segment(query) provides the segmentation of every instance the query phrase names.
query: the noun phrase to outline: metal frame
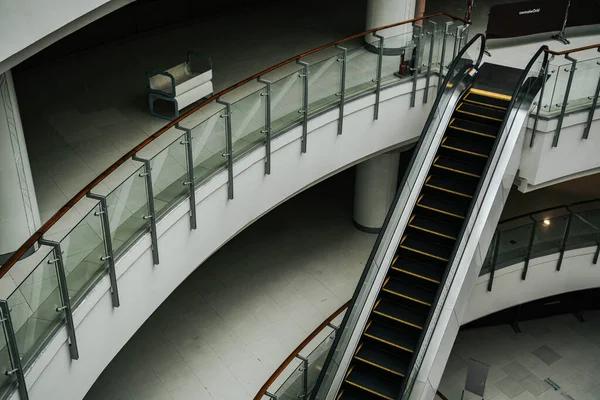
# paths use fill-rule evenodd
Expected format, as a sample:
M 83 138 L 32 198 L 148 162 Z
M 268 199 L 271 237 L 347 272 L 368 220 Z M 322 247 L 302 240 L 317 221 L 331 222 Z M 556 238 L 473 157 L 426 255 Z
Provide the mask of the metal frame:
M 308 373 L 309 363 L 308 359 L 298 354 L 295 357 L 301 360 L 302 362 L 303 382 L 303 390 L 302 399 L 307 399 L 309 391 L 308 390 Z
M 533 147 L 536 133 L 539 116 L 541 110 L 544 93 L 545 85 L 546 87 L 546 82 L 547 72 L 549 64 L 549 60 L 548 53 L 545 53 L 544 56 L 543 63 L 538 76 L 539 79 L 542 79 L 542 86 L 540 90 L 540 94 L 537 106 L 536 113 L 533 126 L 532 131 L 529 147 Z
M 492 268 L 490 272 L 490 277 L 488 281 L 487 291 L 490 292 L 492 291 L 493 282 L 495 274 L 496 269 L 497 257 L 499 252 L 499 248 L 501 236 L 501 231 L 497 230 L 496 229 L 496 234 L 495 238 L 496 238 L 493 249 L 492 264 Z
M 95 212 L 94 215 L 101 217 L 104 239 L 105 255 L 102 259 L 102 261 L 108 261 L 108 272 L 110 280 L 111 290 L 111 296 L 113 307 L 120 307 L 120 302 L 115 267 L 114 254 L 112 246 L 112 241 L 108 211 L 108 206 L 106 196 L 99 195 L 89 192 L 85 195 L 89 198 L 99 201 L 100 211 Z
M 223 157 L 227 157 L 228 185 L 228 199 L 232 200 L 234 197 L 233 167 L 233 152 L 231 118 L 231 103 L 221 100 L 221 98 L 218 98 L 214 101 L 218 104 L 225 105 L 225 114 L 221 114 L 220 117 L 225 119 L 226 143 L 226 153 L 221 154 Z
M 142 218 L 150 220 L 150 228 L 152 247 L 153 263 L 158 266 L 159 262 L 159 258 L 157 238 L 156 216 L 154 202 L 150 160 L 138 157 L 137 155 L 132 156 L 132 160 L 144 163 L 144 172 L 137 175 L 140 177 L 145 178 L 146 184 L 147 201 L 149 214 Z
M 302 109 L 297 111 L 303 115 L 303 126 L 301 144 L 301 152 L 306 154 L 307 148 L 307 135 L 308 113 L 308 83 L 309 65 L 307 62 L 297 59 L 296 63 L 303 66 L 303 72 L 297 75 L 303 79 L 303 102 Z
M 556 271 L 560 271 L 561 269 L 563 259 L 566 248 L 567 241 L 570 232 L 573 214 L 569 207 L 566 207 L 569 212 L 569 215 L 565 229 L 561 243 L 560 251 L 559 256 L 557 263 Z
M 191 229 L 197 229 L 197 219 L 195 195 L 195 188 L 196 190 L 193 161 L 193 146 L 191 133 L 191 129 L 185 128 L 176 123 L 175 128 L 185 132 L 182 139 L 179 144 L 186 146 L 186 157 L 187 177 L 187 181 L 182 183 L 188 187 L 189 194 L 190 212 L 190 223 Z
M 450 28 L 454 23 L 454 21 L 449 21 L 445 23 L 445 27 L 443 33 L 442 47 L 441 51 L 440 66 L 438 84 L 438 92 L 442 90 L 442 84 L 444 80 L 445 76 L 445 60 L 447 41 L 447 36 L 453 36 L 450 32 Z
M 380 96 L 381 88 L 382 66 L 383 57 L 384 49 L 384 37 L 380 35 L 373 31 L 373 36 L 379 40 L 379 50 L 378 55 L 376 76 L 375 81 L 376 85 L 376 89 L 375 96 L 376 94 L 374 109 L 374 120 L 378 120 L 379 112 Z
M 552 143 L 552 147 L 557 147 L 561 129 L 566 111 L 566 109 L 570 92 L 574 76 L 576 70 L 577 60 L 571 57 L 568 54 L 564 57 L 571 62 L 571 67 L 570 71 L 566 69 L 564 70 L 569 72 L 569 76 L 566 89 L 565 90 L 565 96 L 562 104 L 561 111 L 556 130 Z
M 1 320 L 4 330 L 5 337 L 7 344 L 8 353 L 12 369 L 4 373 L 7 375 L 11 375 L 16 374 L 17 388 L 20 400 L 29 400 L 23 368 L 21 363 L 21 359 L 19 354 L 17 342 L 11 317 L 9 305 L 7 300 L 0 300 L 0 310 Z
M 345 103 L 345 90 L 347 67 L 347 48 L 341 46 L 337 43 L 336 48 L 342 50 L 342 54 L 341 58 L 337 58 L 336 61 L 341 62 L 341 75 L 340 92 L 336 94 L 340 97 L 339 113 L 338 124 L 338 135 L 341 135 L 343 131 L 344 109 Z
M 423 29 L 420 25 L 413 23 L 413 28 L 417 32 L 412 36 L 415 40 L 415 44 L 416 48 L 415 53 L 415 57 L 412 70 L 413 76 L 413 83 L 410 102 L 410 107 L 415 107 L 416 91 L 417 87 L 418 73 L 420 61 L 420 53 L 422 30 Z
M 528 243 L 527 255 L 524 261 L 524 266 L 521 277 L 522 280 L 525 280 L 527 275 L 530 259 L 531 261 L 531 256 L 533 244 L 535 239 L 535 235 L 538 222 L 530 216 L 529 218 L 532 219 L 532 227 Z
M 587 121 L 582 138 L 587 139 L 589 135 L 589 131 L 590 131 L 597 105 L 598 101 L 598 99 L 600 96 L 600 76 L 599 78 L 595 93 L 592 99 L 592 103 L 590 111 L 588 117 Z M 597 65 L 600 66 L 600 62 L 597 62 Z M 600 52 L 600 48 L 598 48 L 598 52 Z
M 265 174 L 270 176 L 271 166 L 271 82 L 260 77 L 256 81 L 265 85 L 266 92 L 263 92 L 259 95 L 265 97 L 265 128 L 261 131 L 265 136 L 265 149 L 266 153 L 265 160 Z
M 49 246 L 53 248 L 54 259 L 48 260 L 47 262 L 54 265 L 56 269 L 62 306 L 56 308 L 57 313 L 64 311 L 69 342 L 69 349 L 71 357 L 74 360 L 79 359 L 79 355 L 78 350 L 75 329 L 72 314 L 72 309 L 69 296 L 61 248 L 59 242 L 58 242 L 41 239 L 37 242 L 41 245 Z
M 431 72 L 432 66 L 433 56 L 437 27 L 437 23 L 432 20 L 427 20 L 433 27 L 431 32 L 426 32 L 426 34 L 431 35 L 430 51 L 428 60 L 428 64 L 426 76 L 426 83 L 423 98 L 423 103 L 426 104 L 428 100 L 428 96 L 431 76 Z

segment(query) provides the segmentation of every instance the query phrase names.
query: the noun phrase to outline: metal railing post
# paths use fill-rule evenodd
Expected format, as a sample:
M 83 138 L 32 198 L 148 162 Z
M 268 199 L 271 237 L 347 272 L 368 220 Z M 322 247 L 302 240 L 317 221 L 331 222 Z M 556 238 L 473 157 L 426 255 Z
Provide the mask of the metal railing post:
M 105 196 L 95 194 L 88 192 L 86 196 L 89 198 L 99 201 L 100 211 L 95 212 L 94 215 L 101 217 L 101 222 L 104 238 L 105 256 L 100 259 L 103 261 L 107 261 L 109 278 L 111 287 L 111 296 L 113 307 L 120 307 L 120 302 L 115 267 L 114 254 L 112 246 L 112 241 L 109 216 L 108 215 L 108 204 Z
M 298 112 L 303 114 L 303 124 L 301 150 L 302 153 L 306 153 L 307 149 L 307 135 L 308 113 L 308 86 L 309 64 L 306 62 L 302 61 L 298 59 L 296 63 L 303 66 L 303 72 L 299 74 L 299 77 L 303 78 L 303 102 L 302 109 Z
M 432 31 L 426 33 L 431 36 L 431 41 L 430 45 L 428 62 L 426 78 L 426 82 L 424 94 L 423 99 L 423 103 L 426 104 L 428 100 L 428 95 L 430 83 L 431 73 L 432 68 L 433 56 L 435 42 L 437 27 L 437 22 L 430 20 L 427 21 L 432 25 Z
M 501 236 L 501 232 L 497 229 L 495 237 L 496 238 L 493 249 L 492 262 L 492 268 L 490 272 L 490 277 L 488 281 L 487 291 L 490 292 L 492 291 L 493 282 L 495 274 L 496 268 L 497 258 L 499 250 L 500 240 Z
M 153 263 L 158 266 L 159 262 L 159 258 L 157 238 L 156 216 L 154 204 L 153 187 L 150 160 L 138 157 L 137 155 L 133 155 L 132 160 L 144 163 L 144 172 L 139 174 L 139 177 L 145 178 L 148 209 L 149 215 L 143 216 L 143 218 L 150 221 L 150 230 L 152 246 Z
M 454 40 L 453 54 L 452 59 L 453 61 L 455 59 L 460 49 L 460 43 L 461 37 L 460 33 L 462 26 L 458 25 L 456 29 L 454 35 L 455 39 Z
M 558 262 L 557 263 L 556 271 L 560 271 L 561 269 L 563 259 L 565 250 L 566 250 L 567 241 L 570 233 L 571 225 L 573 214 L 573 212 L 567 207 L 569 214 L 561 243 L 561 245 Z
M 412 24 L 416 32 L 413 36 L 415 40 L 416 51 L 415 52 L 415 59 L 411 61 L 413 61 L 413 70 L 412 68 L 413 76 L 413 83 L 410 102 L 410 107 L 414 107 L 415 105 L 416 94 L 418 74 L 420 63 L 420 47 L 421 43 L 422 27 L 417 24 Z
M 276 395 L 266 391 L 265 393 L 265 397 L 266 396 L 273 400 L 279 400 L 278 396 L 276 396 Z
M 265 136 L 265 148 L 266 152 L 265 163 L 265 174 L 269 176 L 271 169 L 271 82 L 260 77 L 256 81 L 260 83 L 265 84 L 266 91 L 260 94 L 265 97 L 265 127 L 261 131 Z
M 447 21 L 445 25 L 443 33 L 442 47 L 440 59 L 439 79 L 438 82 L 438 93 L 442 88 L 442 84 L 444 80 L 445 76 L 445 60 L 447 40 L 447 36 L 451 36 L 450 28 L 455 21 Z
M 193 161 L 193 140 L 190 129 L 182 127 L 177 123 L 174 128 L 185 132 L 179 144 L 186 146 L 186 156 L 187 180 L 182 184 L 187 185 L 188 189 L 190 208 L 190 223 L 191 229 L 197 229 L 197 223 L 196 206 L 195 197 L 195 179 Z
M 309 363 L 308 359 L 298 354 L 298 355 L 295 356 L 302 361 L 303 381 L 303 391 L 302 398 L 306 400 L 308 395 L 308 371 Z
M 548 62 L 548 53 L 545 52 L 542 67 L 539 74 L 538 79 L 542 79 L 542 85 L 536 111 L 531 137 L 529 147 L 533 147 L 540 113 L 546 84 L 547 72 L 549 63 Z
M 345 101 L 345 86 L 346 82 L 347 62 L 347 48 L 341 46 L 337 43 L 336 48 L 342 50 L 342 54 L 341 58 L 337 58 L 336 61 L 341 62 L 341 73 L 340 92 L 337 94 L 340 98 L 339 116 L 338 125 L 338 135 L 341 135 L 343 131 L 344 109 Z
M 598 238 L 597 242 L 597 246 L 593 259 L 593 263 L 595 266 L 598 262 L 598 261 L 600 254 L 600 238 Z
M 5 300 L 0 300 L 0 315 L 7 345 L 7 348 L 11 366 L 11 371 L 5 371 L 6 376 L 16 374 L 17 388 L 20 400 L 27 400 L 29 399 L 23 370 L 21 362 L 21 358 L 19 354 L 17 342 L 11 317 L 8 302 Z
M 577 60 L 573 58 L 566 54 L 565 58 L 572 62 L 570 71 L 565 68 L 565 71 L 569 71 L 569 76 L 566 89 L 565 90 L 565 96 L 563 101 L 556 131 L 553 138 L 552 147 L 557 147 L 562 126 L 565 114 L 572 83 L 573 81 L 574 74 L 576 70 Z
M 72 359 L 77 360 L 79 357 L 75 329 L 72 315 L 72 311 L 65 272 L 64 265 L 60 243 L 43 239 L 39 239 L 39 244 L 49 246 L 53 248 L 53 259 L 47 261 L 50 264 L 54 264 L 57 274 L 58 282 L 58 286 L 62 303 L 62 306 L 56 308 L 56 312 L 64 312 L 69 340 L 69 350 Z
M 596 108 L 597 107 L 598 99 L 600 96 L 600 76 L 596 88 L 595 93 L 592 98 L 592 103 L 587 122 L 584 131 L 582 138 L 587 139 L 588 138 Z M 600 62 L 595 63 L 600 67 Z M 600 48 L 598 48 L 599 53 L 600 52 Z
M 373 35 L 375 37 L 379 40 L 379 48 L 377 65 L 376 80 L 376 90 L 375 95 L 376 93 L 374 112 L 374 120 L 378 120 L 379 110 L 380 96 L 381 86 L 382 68 L 384 48 L 384 37 L 374 32 Z
M 226 147 L 226 153 L 222 154 L 223 157 L 227 157 L 228 185 L 228 197 L 230 200 L 234 198 L 233 166 L 233 147 L 231 117 L 231 103 L 221 100 L 221 98 L 217 98 L 216 101 L 217 104 L 225 105 L 225 114 L 221 114 L 220 117 L 225 119 Z
M 524 266 L 521 277 L 522 280 L 525 280 L 527 275 L 529 263 L 531 258 L 532 248 L 534 243 L 536 230 L 537 226 L 537 221 L 535 220 L 530 216 L 530 219 L 532 219 L 532 227 L 528 243 L 528 247 L 526 257 L 524 261 Z

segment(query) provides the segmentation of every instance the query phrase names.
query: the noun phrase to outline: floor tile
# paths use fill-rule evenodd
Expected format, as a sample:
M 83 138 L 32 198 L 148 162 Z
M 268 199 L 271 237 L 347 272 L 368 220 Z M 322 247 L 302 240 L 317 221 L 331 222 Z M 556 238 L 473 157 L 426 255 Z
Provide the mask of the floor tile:
M 534 396 L 538 396 L 547 390 L 551 389 L 551 386 L 546 382 L 542 380 L 534 375 L 531 375 L 519 382 L 521 385 Z
M 585 392 L 588 392 L 593 389 L 600 385 L 600 382 L 590 376 L 584 372 L 580 371 L 569 377 L 568 380 L 576 386 L 581 390 Z
M 525 388 L 519 384 L 520 383 L 511 377 L 509 376 L 495 383 L 495 386 L 499 389 L 505 394 L 511 398 L 513 398 L 524 391 L 525 391 Z
M 502 370 L 508 374 L 511 377 L 517 381 L 521 381 L 531 375 L 531 371 L 525 367 L 517 361 L 514 361 L 502 368 Z

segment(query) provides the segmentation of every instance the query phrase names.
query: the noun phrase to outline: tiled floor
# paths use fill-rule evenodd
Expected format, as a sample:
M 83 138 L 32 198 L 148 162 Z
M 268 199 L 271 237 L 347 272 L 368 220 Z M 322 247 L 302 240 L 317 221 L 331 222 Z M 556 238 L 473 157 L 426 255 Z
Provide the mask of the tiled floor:
M 600 400 L 600 311 L 584 312 L 585 323 L 580 323 L 572 314 L 523 322 L 519 323 L 522 333 L 517 335 L 510 326 L 505 325 L 460 331 L 446 367 L 439 389 L 449 400 L 459 400 L 465 383 L 467 368 L 467 363 L 470 358 L 486 363 L 491 367 L 486 385 L 485 400 Z M 468 400 L 480 398 L 466 391 L 464 398 Z
M 350 298 L 376 237 L 359 231 L 352 224 L 353 171 L 348 171 L 332 178 L 285 203 L 248 228 L 209 259 L 182 284 L 159 308 L 140 329 L 106 369 L 85 400 L 132 399 L 192 399 L 237 400 L 250 399 L 289 353 L 319 324 L 342 304 Z

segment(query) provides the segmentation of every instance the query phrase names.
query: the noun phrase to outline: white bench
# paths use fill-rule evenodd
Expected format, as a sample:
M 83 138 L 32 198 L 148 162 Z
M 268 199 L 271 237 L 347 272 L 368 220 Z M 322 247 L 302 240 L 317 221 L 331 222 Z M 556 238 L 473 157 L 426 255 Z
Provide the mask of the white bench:
M 165 71 L 154 70 L 147 72 L 147 82 L 149 106 L 151 114 L 158 117 L 171 120 L 177 118 L 180 110 L 197 101 L 205 97 L 209 97 L 213 94 L 212 75 L 212 63 L 211 58 L 191 51 L 187 55 L 187 61 Z M 157 99 L 173 103 L 174 109 L 174 115 L 172 116 L 161 114 L 155 111 L 154 104 Z

